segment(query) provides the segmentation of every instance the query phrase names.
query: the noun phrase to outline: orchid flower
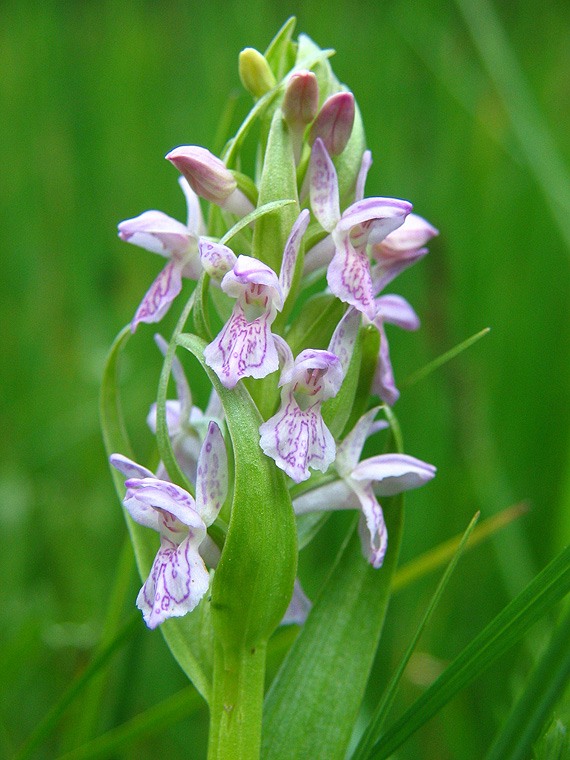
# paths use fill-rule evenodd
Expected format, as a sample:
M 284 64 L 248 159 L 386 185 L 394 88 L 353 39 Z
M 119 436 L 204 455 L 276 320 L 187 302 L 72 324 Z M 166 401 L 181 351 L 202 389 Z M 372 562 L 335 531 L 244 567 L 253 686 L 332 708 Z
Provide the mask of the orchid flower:
M 363 199 L 364 181 L 371 159 L 368 151 L 364 154 L 362 166 L 356 185 L 355 202 L 340 215 L 338 179 L 334 165 L 322 140 L 318 137 L 313 145 L 310 162 L 310 197 L 312 210 L 321 226 L 330 234 L 313 250 L 308 252 L 306 272 L 316 268 L 323 263 L 328 263 L 327 279 L 330 289 L 340 300 L 353 306 L 371 319 L 375 317 L 374 298 L 375 294 L 366 246 L 379 244 L 391 233 L 403 224 L 412 207 L 408 201 L 381 197 Z
M 212 389 L 207 407 L 204 411 L 193 405 L 191 391 L 180 360 L 174 355 L 172 365 L 172 374 L 176 387 L 177 399 L 166 400 L 166 423 L 173 451 L 181 469 L 192 483 L 196 483 L 196 471 L 199 452 L 210 422 L 214 421 L 222 428 L 224 415 L 221 403 L 216 391 Z M 156 433 L 156 403 L 152 403 L 146 422 L 154 435 Z M 155 334 L 155 341 L 162 354 L 166 355 L 168 344 L 161 335 Z M 168 476 L 161 461 L 157 470 L 157 478 L 167 480 Z
M 404 454 L 383 454 L 359 461 L 366 438 L 386 423 L 373 421 L 380 407 L 376 407 L 364 414 L 337 449 L 335 464 L 340 479 L 324 485 L 306 493 L 294 500 L 293 504 L 296 515 L 316 511 L 346 509 L 360 509 L 362 513 L 359 530 L 364 557 L 376 568 L 381 567 L 386 552 L 388 536 L 382 509 L 375 496 L 389 496 L 421 486 L 433 478 L 437 470 L 434 466 Z
M 306 209 L 299 216 L 293 226 L 285 247 L 279 278 L 271 268 L 259 260 L 245 255 L 239 256 L 229 271 L 225 271 L 231 264 L 231 251 L 224 246 L 210 243 L 201 248 L 205 268 L 219 266 L 224 274 L 221 284 L 221 289 L 236 300 L 232 315 L 219 334 L 204 350 L 205 361 L 217 374 L 222 384 L 227 388 L 233 388 L 242 377 L 262 378 L 278 369 L 279 361 L 271 326 L 278 312 L 282 309 L 292 284 L 296 261 L 301 242 L 309 221 L 309 213 Z
M 198 458 L 197 471 L 196 498 L 175 484 L 159 479 L 148 469 L 119 454 L 110 456 L 110 463 L 127 478 L 125 483 L 127 490 L 123 504 L 135 522 L 160 533 L 160 546 L 149 575 L 137 598 L 137 604 L 148 627 L 153 629 L 170 617 L 180 617 L 193 610 L 207 591 L 209 584 L 209 575 L 199 550 L 207 535 L 206 530 L 214 521 L 226 497 L 228 484 L 227 456 L 223 438 L 217 423 L 211 422 Z
M 196 280 L 200 277 L 201 269 L 198 247 L 198 236 L 204 231 L 204 224 L 198 198 L 185 179 L 181 176 L 179 183 L 185 195 L 188 209 L 188 216 L 186 225 L 159 211 L 153 210 L 147 211 L 134 218 L 123 221 L 118 225 L 119 235 L 121 239 L 168 258 L 169 262 L 151 285 L 136 312 L 131 324 L 133 334 L 140 322 L 152 323 L 160 321 L 169 309 L 172 302 L 181 290 L 183 277 Z
M 277 413 L 260 426 L 260 445 L 265 454 L 275 460 L 276 464 L 297 483 L 310 478 L 309 467 L 325 472 L 334 460 L 336 449 L 333 437 L 322 418 L 321 411 L 322 403 L 338 393 L 349 364 L 360 321 L 360 313 L 351 308 L 338 325 L 327 350 L 307 349 L 301 352 L 293 362 L 292 351 L 283 339 L 278 339 L 278 346 L 284 363 L 279 384 L 281 388 L 281 404 Z

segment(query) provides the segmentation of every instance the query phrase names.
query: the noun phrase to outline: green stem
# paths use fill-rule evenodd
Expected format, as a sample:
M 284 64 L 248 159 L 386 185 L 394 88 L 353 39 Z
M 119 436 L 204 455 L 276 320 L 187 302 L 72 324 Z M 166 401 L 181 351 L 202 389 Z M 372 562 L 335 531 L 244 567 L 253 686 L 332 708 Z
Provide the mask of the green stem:
M 218 643 L 215 650 L 214 669 L 213 700 L 211 706 L 208 760 L 258 760 L 260 753 L 262 717 L 266 655 L 266 643 L 231 654 L 224 652 L 222 646 Z

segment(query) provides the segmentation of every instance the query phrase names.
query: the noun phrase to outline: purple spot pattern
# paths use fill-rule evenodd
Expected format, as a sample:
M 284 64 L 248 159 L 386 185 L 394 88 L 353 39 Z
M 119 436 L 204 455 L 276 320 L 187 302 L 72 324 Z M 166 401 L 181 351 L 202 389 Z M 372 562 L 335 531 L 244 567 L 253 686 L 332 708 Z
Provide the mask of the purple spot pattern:
M 227 388 L 233 388 L 241 378 L 249 376 L 256 378 L 261 378 L 278 369 L 278 357 L 270 327 L 274 317 L 274 310 L 270 309 L 264 314 L 250 322 L 247 320 L 242 304 L 238 301 L 230 318 L 218 336 L 204 351 L 205 361 L 217 374 L 222 384 Z
M 181 289 L 182 285 L 181 272 L 181 263 L 173 258 L 159 274 L 144 297 L 132 321 L 132 330 L 134 331 L 139 322 L 151 323 L 160 321 Z
M 208 588 L 208 573 L 195 545 L 191 544 L 191 535 L 179 545 L 163 537 L 161 539 L 161 546 L 156 556 L 149 576 L 138 595 L 137 603 L 149 628 L 153 629 L 170 617 L 183 615 L 192 610 Z

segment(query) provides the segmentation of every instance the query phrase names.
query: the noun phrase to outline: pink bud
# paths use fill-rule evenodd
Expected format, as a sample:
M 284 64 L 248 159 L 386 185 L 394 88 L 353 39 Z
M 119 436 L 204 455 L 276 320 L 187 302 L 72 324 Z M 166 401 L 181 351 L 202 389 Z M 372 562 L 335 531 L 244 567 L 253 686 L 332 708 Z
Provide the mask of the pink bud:
M 307 70 L 301 70 L 290 77 L 282 104 L 282 110 L 285 121 L 294 129 L 303 128 L 315 118 L 318 108 L 318 85 L 316 77 L 313 73 Z
M 221 206 L 237 187 L 236 180 L 222 161 L 205 148 L 197 146 L 180 146 L 168 153 L 166 157 L 181 173 L 186 179 L 196 194 L 210 202 Z
M 349 92 L 341 92 L 327 98 L 320 110 L 310 130 L 309 141 L 311 146 L 318 137 L 322 139 L 330 155 L 340 155 L 346 146 L 352 131 L 355 114 L 355 103 L 353 94 Z

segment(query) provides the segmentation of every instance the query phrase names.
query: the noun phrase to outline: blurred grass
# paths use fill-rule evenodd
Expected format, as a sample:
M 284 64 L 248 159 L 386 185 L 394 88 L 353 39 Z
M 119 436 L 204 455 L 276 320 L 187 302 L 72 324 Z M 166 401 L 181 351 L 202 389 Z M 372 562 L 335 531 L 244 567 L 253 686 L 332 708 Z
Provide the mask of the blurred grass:
M 354 90 L 364 118 L 374 161 L 367 185 L 368 193 L 408 198 L 440 231 L 427 258 L 395 283 L 423 318 L 419 334 L 389 333 L 395 372 L 400 380 L 488 324 L 492 333 L 468 352 L 403 394 L 397 408 L 408 452 L 438 465 L 438 476 L 429 487 L 410 495 L 402 558 L 409 559 L 459 532 L 479 507 L 484 517 L 525 498 L 533 509 L 501 539 L 466 556 L 421 644 L 433 664 L 452 657 L 570 537 L 569 399 L 570 363 L 570 267 L 564 233 L 552 216 L 552 204 L 564 194 L 552 172 L 536 173 L 540 151 L 522 144 L 515 122 L 528 119 L 527 95 L 534 101 L 542 140 L 553 145 L 566 172 L 570 163 L 570 66 L 570 5 L 559 0 L 544 4 L 495 2 L 495 11 L 527 87 L 525 97 L 497 88 L 496 62 L 484 64 L 458 6 L 450 0 L 336 2 L 323 13 L 320 2 L 142 2 L 111 0 L 98 3 L 7 0 L 0 6 L 0 136 L 3 164 L 0 174 L 0 224 L 2 268 L 0 523 L 5 548 L 0 557 L 2 747 L 17 749 L 85 662 L 99 638 L 125 531 L 98 431 L 97 394 L 104 356 L 115 334 L 129 320 L 159 266 L 156 256 L 116 240 L 116 222 L 154 207 L 183 219 L 185 203 L 163 154 L 179 143 L 212 144 L 226 95 L 238 88 L 237 53 L 246 45 L 263 49 L 288 14 L 298 15 L 298 27 L 322 45 L 336 48 L 335 71 Z M 522 647 L 497 665 L 398 752 L 401 758 L 479 758 L 488 746 L 531 662 Z M 149 633 L 141 628 L 112 673 L 97 731 L 107 730 L 183 688 L 184 682 L 157 632 Z M 129 350 L 124 376 L 126 412 L 141 459 L 153 451 L 144 420 L 156 390 L 160 365 L 150 329 L 142 327 Z M 384 679 L 432 592 L 428 579 L 393 601 L 374 678 Z M 203 716 L 121 755 L 145 760 L 166 751 L 174 757 L 202 757 L 205 738 Z M 53 757 L 74 747 L 74 711 L 39 757 Z M 401 711 L 423 686 L 409 677 L 395 708 Z M 332 540 L 339 521 L 331 520 L 321 543 Z M 307 575 L 317 562 L 304 552 L 302 565 Z M 193 386 L 198 401 L 205 402 L 207 389 Z M 236 106 L 243 115 L 248 105 L 243 97 Z M 196 737 L 194 749 L 187 746 L 188 731 Z M 466 6 L 477 14 L 481 7 L 475 0 Z M 167 334 L 175 314 L 160 328 Z

